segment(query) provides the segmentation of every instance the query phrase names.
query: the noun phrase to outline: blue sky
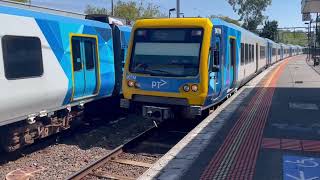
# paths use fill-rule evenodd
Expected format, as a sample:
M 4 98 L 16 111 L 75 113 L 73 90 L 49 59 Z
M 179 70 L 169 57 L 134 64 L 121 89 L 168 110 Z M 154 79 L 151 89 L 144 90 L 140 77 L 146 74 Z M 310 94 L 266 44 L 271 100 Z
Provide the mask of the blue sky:
M 301 0 L 273 0 L 272 4 L 264 14 L 269 17 L 270 20 L 277 20 L 280 27 L 305 26 L 301 19 Z M 231 17 L 235 19 L 238 18 L 237 14 L 233 12 L 232 7 L 228 4 L 227 0 L 181 0 L 181 11 L 185 13 L 186 16 L 199 16 L 205 17 L 213 14 L 216 15 L 223 15 Z M 66 10 L 77 12 L 83 12 L 87 4 L 96 5 L 96 6 L 110 8 L 110 0 L 83 0 L 75 2 L 75 0 L 32 0 L 32 3 L 38 5 Z M 161 11 L 167 13 L 169 9 L 175 7 L 175 0 L 145 0 L 145 1 L 154 3 L 160 6 Z

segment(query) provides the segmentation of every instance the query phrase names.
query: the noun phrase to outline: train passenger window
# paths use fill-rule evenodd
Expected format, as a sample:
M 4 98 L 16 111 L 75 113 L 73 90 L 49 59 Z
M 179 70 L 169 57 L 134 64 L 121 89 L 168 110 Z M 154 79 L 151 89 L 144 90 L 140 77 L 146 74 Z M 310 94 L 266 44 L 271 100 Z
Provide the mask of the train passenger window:
M 272 48 L 272 56 L 276 56 L 276 48 Z
M 260 59 L 264 59 L 266 54 L 266 47 L 264 46 L 260 46 Z
M 243 43 L 241 43 L 241 64 L 242 66 L 245 62 L 245 56 L 244 58 L 245 54 L 245 49 L 243 48 L 245 48 Z
M 85 40 L 84 44 L 85 48 L 86 64 L 86 68 L 87 70 L 91 70 L 95 68 L 95 62 L 97 58 L 96 55 L 96 40 L 94 39 L 90 40 Z
M 248 64 L 249 58 L 249 45 L 247 44 L 245 44 L 245 64 Z
M 72 40 L 72 51 L 73 63 L 73 67 L 74 71 L 78 71 L 82 69 L 81 51 L 81 43 L 80 39 L 76 38 L 73 37 Z
M 29 78 L 42 76 L 43 72 L 43 63 L 41 43 L 40 39 L 38 37 L 34 37 L 12 36 L 7 35 L 2 38 L 3 57 L 5 73 L 5 77 L 10 80 L 25 78 Z
M 252 53 L 252 57 L 251 55 L 252 59 L 252 62 L 254 62 L 254 45 L 250 46 L 252 47 L 252 52 L 251 50 Z

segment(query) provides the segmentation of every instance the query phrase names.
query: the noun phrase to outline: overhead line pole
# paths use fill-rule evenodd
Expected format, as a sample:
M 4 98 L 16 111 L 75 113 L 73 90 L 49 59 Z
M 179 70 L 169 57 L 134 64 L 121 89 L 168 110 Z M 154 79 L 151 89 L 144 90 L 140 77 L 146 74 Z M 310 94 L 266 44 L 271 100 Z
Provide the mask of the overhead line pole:
M 111 0 L 111 15 L 114 16 L 114 0 Z
M 176 3 L 177 8 L 176 6 L 177 19 L 178 18 L 180 18 L 180 0 L 177 0 Z

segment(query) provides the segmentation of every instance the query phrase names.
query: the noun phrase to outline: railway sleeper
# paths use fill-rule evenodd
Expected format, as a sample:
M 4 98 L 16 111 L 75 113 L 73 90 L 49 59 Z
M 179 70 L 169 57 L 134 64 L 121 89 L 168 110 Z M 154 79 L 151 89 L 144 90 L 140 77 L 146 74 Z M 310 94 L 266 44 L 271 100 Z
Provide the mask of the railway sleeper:
M 74 126 L 77 126 L 77 121 L 81 121 L 83 116 L 83 110 L 77 110 L 69 112 L 64 110 L 56 111 L 51 117 L 35 117 L 35 123 L 31 124 L 28 123 L 27 120 L 18 122 L 14 124 L 8 125 L 0 128 L 0 147 L 8 152 L 12 152 L 17 150 L 23 147 L 33 144 L 36 140 L 45 138 L 51 135 L 56 134 L 62 131 L 69 129 Z

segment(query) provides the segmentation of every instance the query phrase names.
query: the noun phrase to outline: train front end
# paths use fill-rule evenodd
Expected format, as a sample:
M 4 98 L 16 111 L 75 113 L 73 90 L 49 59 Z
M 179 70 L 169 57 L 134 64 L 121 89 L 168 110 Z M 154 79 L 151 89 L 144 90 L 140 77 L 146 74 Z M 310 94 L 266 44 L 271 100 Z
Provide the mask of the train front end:
M 124 99 L 121 100 L 121 107 L 126 108 L 133 108 L 142 113 L 144 117 L 152 120 L 159 121 L 170 119 L 178 114 L 201 115 L 201 111 L 207 97 L 208 91 L 208 56 L 210 47 L 212 30 L 212 23 L 208 19 L 202 18 L 184 18 L 182 19 L 171 19 L 143 20 L 137 21 L 134 27 L 129 49 L 123 77 L 123 89 Z

